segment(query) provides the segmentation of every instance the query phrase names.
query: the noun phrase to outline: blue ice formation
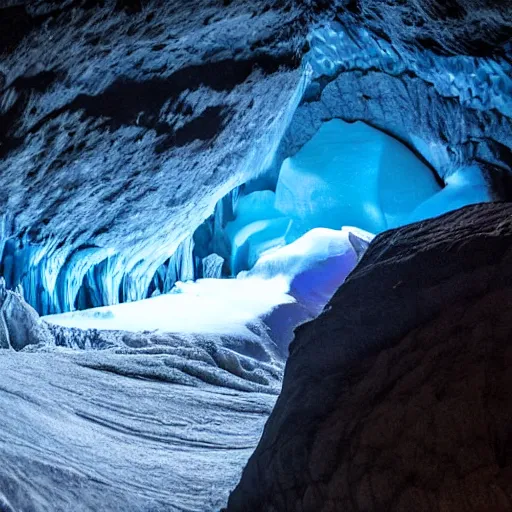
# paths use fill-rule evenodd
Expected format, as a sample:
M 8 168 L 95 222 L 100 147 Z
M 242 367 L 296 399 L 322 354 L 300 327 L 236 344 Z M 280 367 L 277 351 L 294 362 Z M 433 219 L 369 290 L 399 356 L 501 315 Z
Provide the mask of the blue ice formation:
M 231 247 L 230 263 L 232 274 L 236 275 L 239 271 L 251 268 L 264 252 L 278 246 L 284 245 L 286 232 L 291 221 L 275 208 L 275 194 L 271 190 L 252 192 L 238 201 L 234 213 L 235 219 L 226 225 L 226 231 Z
M 192 237 L 188 237 L 179 245 L 175 253 L 163 264 L 158 268 L 153 279 L 152 286 L 154 287 L 154 291 L 149 290 L 151 295 L 157 295 L 161 293 L 168 293 L 178 281 L 187 282 L 196 278 L 196 268 L 193 254 L 194 246 L 194 242 Z
M 259 268 L 268 255 L 278 254 L 275 250 L 296 250 L 292 243 L 300 238 L 302 247 L 308 246 L 309 234 L 316 234 L 315 228 L 337 229 L 349 225 L 371 233 L 376 233 L 441 214 L 469 204 L 492 200 L 489 189 L 478 166 L 461 169 L 447 176 L 444 188 L 436 180 L 434 172 L 403 144 L 394 138 L 362 122 L 350 123 L 335 119 L 323 124 L 316 134 L 293 156 L 284 161 L 280 170 L 275 191 L 267 190 L 251 191 L 245 195 L 244 187 L 237 190 L 236 198 L 230 197 L 229 222 L 212 221 L 206 246 L 217 249 L 213 253 L 223 265 L 222 275 L 236 276 L 242 271 Z M 197 236 L 198 230 L 195 237 L 205 247 L 204 236 Z M 303 250 L 302 261 L 308 261 L 308 257 Z M 201 258 L 205 259 L 207 251 L 203 249 Z M 309 244 L 313 256 L 316 249 Z
M 269 283 L 277 281 L 283 283 L 294 301 L 280 303 L 262 318 L 269 328 L 272 338 L 283 353 L 287 352 L 288 346 L 294 336 L 294 331 L 297 326 L 318 316 L 355 266 L 373 238 L 373 235 L 356 228 L 344 227 L 340 231 L 316 227 L 289 245 L 267 252 L 250 271 L 240 273 L 238 277 L 240 280 L 259 278 Z
M 215 253 L 213 253 L 202 259 L 203 277 L 209 279 L 218 279 L 222 278 L 222 271 L 224 264 L 225 259 Z
M 479 167 L 475 166 L 461 168 L 449 175 L 445 180 L 445 187 L 436 194 L 421 204 L 407 217 L 406 222 L 411 223 L 434 217 L 460 208 L 470 204 L 474 204 L 484 202 L 489 202 L 493 200 L 489 185 L 484 178 Z
M 370 232 L 377 233 L 403 224 L 406 218 L 422 203 L 440 190 L 432 171 L 424 164 L 404 145 L 392 137 L 361 122 L 349 123 L 336 119 L 323 124 L 313 138 L 294 156 L 284 161 L 279 176 L 276 192 L 275 207 L 294 221 L 288 236 L 289 242 L 316 227 L 339 229 L 343 225 L 355 226 Z
M 255 336 L 248 327 L 258 325 L 262 319 L 270 329 L 269 336 L 284 354 L 293 336 L 293 330 L 298 324 L 316 317 L 349 274 L 374 236 L 356 228 L 345 227 L 340 230 L 320 228 L 312 230 L 291 244 L 268 251 L 261 257 L 250 271 L 240 273 L 237 279 L 201 279 L 189 283 L 177 282 L 171 293 L 135 302 L 45 317 L 46 321 L 63 326 L 90 329 L 141 331 L 146 330 L 158 330 L 175 333 L 236 335 L 247 339 Z M 214 268 L 218 269 L 221 259 L 217 256 L 212 258 Z

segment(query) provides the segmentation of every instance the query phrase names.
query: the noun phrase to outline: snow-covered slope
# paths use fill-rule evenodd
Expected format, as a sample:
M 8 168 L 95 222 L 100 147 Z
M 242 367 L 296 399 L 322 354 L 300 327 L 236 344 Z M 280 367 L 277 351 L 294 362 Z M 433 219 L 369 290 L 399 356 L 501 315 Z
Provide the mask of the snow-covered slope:
M 2 415 L 0 426 L 0 511 L 5 512 L 87 512 L 104 510 L 110 512 L 217 512 L 225 503 L 229 489 L 234 486 L 244 465 L 255 446 L 276 398 L 274 394 L 238 391 L 208 384 L 189 386 L 136 375 L 127 376 L 115 371 L 115 356 L 104 353 L 0 353 L 0 408 Z M 151 356 L 147 356 L 140 361 L 151 364 Z M 91 368 L 99 360 L 104 365 Z

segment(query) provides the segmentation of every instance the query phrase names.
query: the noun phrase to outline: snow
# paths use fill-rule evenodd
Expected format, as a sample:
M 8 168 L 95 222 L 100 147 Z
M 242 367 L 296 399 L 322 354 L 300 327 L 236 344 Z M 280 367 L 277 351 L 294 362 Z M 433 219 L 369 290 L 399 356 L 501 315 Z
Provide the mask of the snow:
M 164 332 L 216 334 L 235 334 L 243 336 L 252 335 L 247 326 L 276 306 L 293 300 L 287 293 L 287 284 L 282 278 L 266 279 L 256 277 L 247 280 L 227 279 L 202 279 L 194 282 L 178 283 L 172 293 L 161 295 L 144 300 L 43 317 L 47 322 L 68 327 L 75 327 L 86 329 L 121 330 L 135 332 L 153 330 Z
M 46 317 L 61 346 L 36 347 L 24 352 L 0 352 L 0 372 L 4 378 L 0 391 L 0 407 L 3 413 L 0 429 L 0 452 L 5 463 L 0 469 L 0 508 L 54 512 L 62 510 L 161 511 L 213 512 L 222 508 L 256 445 L 277 397 L 284 364 L 283 354 L 295 326 L 316 314 L 346 277 L 373 236 L 354 227 L 337 230 L 316 228 L 291 244 L 264 252 L 250 272 L 243 272 L 235 279 L 204 279 L 194 282 L 178 282 L 171 293 L 132 303 Z M 260 320 L 264 319 L 276 338 L 270 339 Z M 101 329 L 97 331 L 71 330 L 60 326 Z
M 313 316 L 318 315 L 358 262 L 359 257 L 358 248 L 354 247 L 354 237 L 367 247 L 375 235 L 353 227 L 344 227 L 340 230 L 335 230 L 324 228 L 317 228 L 310 231 L 292 243 L 273 251 L 269 251 L 263 255 L 249 272 L 241 273 L 239 277 L 247 277 L 248 281 L 257 276 L 269 281 L 281 277 L 286 284 L 288 293 L 296 299 L 298 303 L 307 308 Z
M 0 426 L 0 511 L 77 512 L 104 511 L 115 512 L 215 512 L 225 506 L 229 491 L 234 488 L 249 457 L 256 445 L 276 398 L 275 394 L 239 391 L 206 384 L 196 386 L 179 384 L 124 372 L 119 360 L 129 362 L 138 357 L 141 368 L 151 368 L 157 359 L 170 371 L 171 356 L 138 355 L 115 355 L 107 351 L 54 351 L 47 353 L 19 353 L 0 350 L 0 408 L 2 415 Z

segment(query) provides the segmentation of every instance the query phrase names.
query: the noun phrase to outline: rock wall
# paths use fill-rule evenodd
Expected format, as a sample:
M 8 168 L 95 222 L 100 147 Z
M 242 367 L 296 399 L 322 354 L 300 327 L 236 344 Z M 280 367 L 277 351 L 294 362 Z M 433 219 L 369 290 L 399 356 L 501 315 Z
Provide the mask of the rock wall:
M 21 275 L 34 274 L 23 279 L 27 294 L 39 286 L 47 295 L 42 304 L 34 304 L 42 314 L 62 310 L 55 289 L 57 280 L 71 281 L 90 267 L 114 258 L 121 287 L 128 298 L 141 298 L 158 268 L 174 251 L 180 242 L 213 212 L 215 202 L 231 189 L 259 172 L 271 159 L 300 95 L 300 50 L 306 30 L 299 18 L 300 9 L 290 2 L 276 1 L 262 2 L 202 0 L 190 1 L 69 1 L 9 2 L 0 9 L 0 172 L 2 191 L 0 199 L 1 230 L 0 253 L 9 239 L 6 253 L 15 263 L 2 269 L 9 286 L 15 286 Z
M 512 204 L 499 203 L 469 207 L 432 220 L 387 232 L 377 237 L 357 267 L 318 319 L 299 328 L 291 348 L 282 391 L 259 444 L 227 506 L 228 512 L 284 511 L 305 512 L 393 510 L 408 511 L 504 511 L 512 508 L 512 449 L 510 431 L 512 420 L 512 264 Z

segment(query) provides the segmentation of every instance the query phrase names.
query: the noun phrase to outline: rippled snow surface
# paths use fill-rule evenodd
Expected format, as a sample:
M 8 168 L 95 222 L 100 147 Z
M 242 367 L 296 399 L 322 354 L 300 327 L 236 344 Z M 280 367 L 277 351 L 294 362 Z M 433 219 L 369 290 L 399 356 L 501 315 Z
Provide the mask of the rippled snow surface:
M 222 293 L 208 281 L 180 285 L 179 292 L 140 302 L 62 316 L 62 325 L 48 324 L 56 343 L 26 347 L 22 352 L 0 351 L 0 511 L 26 512 L 137 511 L 143 512 L 176 511 L 217 512 L 226 502 L 229 491 L 236 486 L 244 466 L 255 447 L 280 389 L 284 358 L 257 317 L 280 301 L 293 300 L 281 290 L 257 279 L 240 281 L 223 281 Z
M 148 512 L 191 511 L 206 512 L 220 509 L 225 503 L 229 490 L 236 485 L 243 467 L 258 441 L 265 421 L 275 401 L 275 395 L 269 392 L 245 392 L 201 382 L 185 385 L 152 379 L 129 377 L 116 372 L 117 358 L 140 357 L 125 354 L 61 351 L 57 349 L 49 352 L 19 353 L 0 351 L 0 508 L 1 512 L 66 511 L 135 511 Z M 138 362 L 151 365 L 150 355 Z

